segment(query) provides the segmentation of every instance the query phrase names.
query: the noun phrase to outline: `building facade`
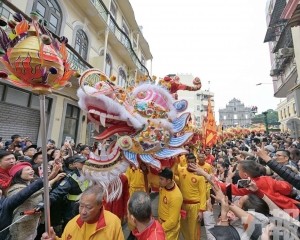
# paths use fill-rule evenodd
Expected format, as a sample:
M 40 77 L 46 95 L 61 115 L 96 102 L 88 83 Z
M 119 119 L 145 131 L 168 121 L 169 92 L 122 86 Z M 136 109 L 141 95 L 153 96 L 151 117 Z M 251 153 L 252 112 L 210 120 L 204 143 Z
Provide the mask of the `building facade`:
M 288 122 L 292 119 L 297 118 L 296 109 L 296 105 L 295 100 L 294 98 L 288 99 L 290 98 L 286 98 L 278 104 L 277 108 L 278 114 L 278 119 L 280 123 L 280 129 L 282 132 L 286 132 L 289 131 L 288 126 Z
M 147 67 L 152 62 L 152 55 L 148 44 L 141 31 L 140 27 L 136 21 L 132 7 L 128 0 L 24 0 L 14 0 L 8 1 L 0 1 L 0 17 L 6 20 L 11 20 L 14 12 L 19 12 L 27 19 L 31 11 L 36 11 L 47 23 L 47 28 L 53 33 L 55 37 L 64 36 L 68 38 L 68 51 L 71 67 L 80 73 L 90 68 L 98 68 L 109 76 L 116 75 L 116 84 L 126 87 L 134 84 L 135 80 L 141 75 L 151 75 Z M 54 92 L 46 97 L 47 134 L 47 138 L 55 140 L 60 145 L 66 137 L 70 137 L 77 143 L 90 143 L 96 128 L 88 120 L 85 113 L 78 108 L 76 92 L 79 87 L 78 80 L 72 76 L 71 82 L 73 87 Z M 40 137 L 39 98 L 28 89 L 20 89 L 12 85 L 0 78 L 0 136 L 8 140 L 12 134 L 19 134 L 30 138 L 39 144 L 41 141 Z
M 277 110 L 279 115 L 279 120 L 281 123 L 281 131 L 289 131 L 287 123 L 291 118 L 299 119 L 300 115 L 300 82 L 298 74 L 300 67 L 300 46 L 299 48 L 300 40 L 300 20 L 299 15 L 300 11 L 299 0 L 269 0 L 267 3 L 266 12 L 267 26 L 268 26 L 264 41 L 269 44 L 271 64 L 271 68 L 270 75 L 272 79 L 274 90 L 274 97 L 278 98 L 282 98 L 285 100 L 278 104 Z
M 208 98 L 212 99 L 211 100 L 211 105 L 214 113 L 214 93 L 208 90 L 199 90 L 194 92 L 186 91 L 178 91 L 178 98 L 180 99 L 184 99 L 188 101 L 188 108 L 186 111 L 191 113 L 192 114 L 192 118 L 195 125 L 200 128 L 202 127 L 203 120 L 207 117 Z M 176 75 L 180 77 L 180 81 L 185 84 L 191 86 L 193 85 L 193 82 L 194 76 L 190 74 L 178 74 Z
M 239 100 L 235 98 L 234 98 L 226 105 L 225 109 L 219 109 L 219 120 L 220 124 L 222 124 L 223 128 L 236 127 L 238 126 L 243 127 L 250 127 L 251 123 L 251 119 L 253 115 L 252 108 L 248 107 L 244 107 L 246 106 Z
M 204 120 L 205 120 L 207 116 L 208 106 L 208 101 L 210 98 L 213 114 L 214 112 L 214 108 L 215 104 L 214 99 L 214 93 L 208 90 L 200 90 L 202 91 L 198 91 L 196 95 L 196 99 L 194 108 L 195 124 L 197 127 L 201 128 Z

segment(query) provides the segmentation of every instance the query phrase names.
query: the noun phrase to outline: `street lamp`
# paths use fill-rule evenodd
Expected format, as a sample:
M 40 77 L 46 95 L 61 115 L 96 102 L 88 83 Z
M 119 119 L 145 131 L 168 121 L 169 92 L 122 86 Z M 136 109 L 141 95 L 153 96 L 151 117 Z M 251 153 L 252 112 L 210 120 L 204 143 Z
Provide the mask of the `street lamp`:
M 274 84 L 272 83 L 257 83 L 256 86 L 262 85 L 265 84 Z

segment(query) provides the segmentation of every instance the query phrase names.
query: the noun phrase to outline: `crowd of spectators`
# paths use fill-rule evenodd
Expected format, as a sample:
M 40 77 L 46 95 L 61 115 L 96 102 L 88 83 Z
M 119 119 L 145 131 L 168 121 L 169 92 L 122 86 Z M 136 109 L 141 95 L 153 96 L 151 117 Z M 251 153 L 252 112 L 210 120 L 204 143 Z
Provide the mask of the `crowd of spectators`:
M 125 191 L 122 192 L 122 200 L 111 203 L 105 202 L 105 197 L 101 196 L 101 207 L 97 196 L 94 204 L 102 211 L 102 201 L 105 208 L 116 214 L 122 224 L 127 224 L 127 202 L 130 197 L 129 211 L 136 226 L 128 224 L 131 231 L 129 238 L 142 240 L 145 235 L 145 227 L 150 223 L 152 228 L 159 230 L 160 239 L 176 238 L 181 234 L 187 239 L 198 235 L 195 230 L 201 221 L 205 225 L 207 239 L 217 239 L 221 236 L 228 236 L 232 239 L 268 239 L 272 236 L 281 239 L 298 239 L 300 199 L 300 138 L 292 138 L 288 134 L 276 133 L 251 133 L 251 135 L 230 139 L 224 142 L 220 142 L 211 148 L 199 149 L 190 148 L 189 154 L 176 157 L 173 166 L 167 166 L 160 172 L 148 166 L 140 170 L 130 166 L 125 174 L 120 175 Z M 47 144 L 48 176 L 43 176 L 43 155 L 40 148 L 27 138 L 14 133 L 8 141 L 0 141 L 0 187 L 1 191 L 0 206 L 0 239 L 40 239 L 45 230 L 43 214 L 35 209 L 43 203 L 42 177 L 49 177 L 51 213 L 51 223 L 56 236 L 64 235 L 64 229 L 79 214 L 83 214 L 80 209 L 83 193 L 91 194 L 90 185 L 82 173 L 82 169 L 91 151 L 98 151 L 98 148 L 66 141 L 59 147 L 51 138 Z M 220 205 L 219 219 L 214 219 L 215 203 Z M 165 205 L 168 198 L 173 199 L 177 209 Z M 159 185 L 151 184 L 157 176 Z M 168 216 L 173 216 L 177 220 L 170 222 Z M 170 194 L 176 188 L 176 198 Z M 43 239 L 51 239 L 47 234 Z M 142 209 L 145 203 L 149 208 Z M 147 211 L 138 211 L 134 207 Z M 155 223 L 151 217 L 156 217 Z M 140 216 L 142 212 L 146 217 Z

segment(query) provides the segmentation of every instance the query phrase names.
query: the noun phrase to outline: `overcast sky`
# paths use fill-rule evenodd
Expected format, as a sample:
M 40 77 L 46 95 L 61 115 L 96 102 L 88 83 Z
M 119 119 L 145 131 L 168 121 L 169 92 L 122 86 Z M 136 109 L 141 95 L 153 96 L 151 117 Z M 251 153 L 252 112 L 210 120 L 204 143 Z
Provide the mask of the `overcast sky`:
M 215 111 L 221 108 L 225 108 L 229 101 L 235 97 L 248 106 L 257 106 L 260 113 L 269 109 L 275 109 L 280 100 L 273 97 L 274 93 L 271 77 L 269 75 L 271 67 L 269 56 L 268 44 L 263 42 L 267 30 L 265 16 L 266 0 L 167 0 L 130 0 L 138 24 L 143 26 L 143 34 L 149 44 L 153 57 L 152 74 L 161 77 L 170 73 L 188 73 L 201 78 L 203 86 L 202 90 L 209 89 L 215 93 Z M 256 86 L 260 82 L 268 84 Z

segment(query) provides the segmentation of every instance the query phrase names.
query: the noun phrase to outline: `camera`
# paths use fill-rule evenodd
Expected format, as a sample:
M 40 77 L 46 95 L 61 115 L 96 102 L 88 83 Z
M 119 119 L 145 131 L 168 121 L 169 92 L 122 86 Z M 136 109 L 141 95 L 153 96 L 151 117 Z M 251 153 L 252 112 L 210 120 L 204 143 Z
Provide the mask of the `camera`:
M 257 147 L 254 143 L 253 145 L 252 143 L 251 150 L 256 151 L 257 151 Z
M 249 179 L 240 179 L 240 181 L 239 179 L 237 183 L 238 187 L 239 188 L 245 188 L 249 187 L 251 180 Z

